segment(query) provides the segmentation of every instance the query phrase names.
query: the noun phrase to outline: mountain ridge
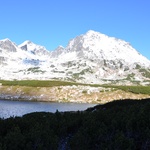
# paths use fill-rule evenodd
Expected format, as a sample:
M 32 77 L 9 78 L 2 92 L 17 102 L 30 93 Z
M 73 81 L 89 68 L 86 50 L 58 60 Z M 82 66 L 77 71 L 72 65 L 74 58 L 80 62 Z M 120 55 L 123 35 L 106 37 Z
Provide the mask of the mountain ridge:
M 31 41 L 27 40 L 21 44 L 17 45 L 8 39 L 0 40 L 0 62 L 1 72 L 0 79 L 18 80 L 27 79 L 37 79 L 41 80 L 50 79 L 63 80 L 86 83 L 91 83 L 102 84 L 106 83 L 117 84 L 135 84 L 133 83 L 148 85 L 146 84 L 150 84 L 150 62 L 147 58 L 142 55 L 127 42 L 123 40 L 114 37 L 110 37 L 104 34 L 91 30 L 83 34 L 78 36 L 73 39 L 71 39 L 66 47 L 59 46 L 53 51 L 49 51 L 43 46 L 35 44 Z

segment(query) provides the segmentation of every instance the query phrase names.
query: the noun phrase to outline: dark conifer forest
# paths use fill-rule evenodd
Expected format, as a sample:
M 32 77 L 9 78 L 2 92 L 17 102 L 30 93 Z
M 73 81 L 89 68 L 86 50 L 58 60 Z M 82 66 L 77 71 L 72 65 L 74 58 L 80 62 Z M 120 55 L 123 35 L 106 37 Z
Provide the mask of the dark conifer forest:
M 146 99 L 144 100 L 123 100 L 111 102 L 103 105 L 98 105 L 85 111 L 79 112 L 65 112 L 47 113 L 43 112 L 27 114 L 21 117 L 13 117 L 6 119 L 0 119 L 0 150 L 149 150 L 150 148 L 150 99 Z

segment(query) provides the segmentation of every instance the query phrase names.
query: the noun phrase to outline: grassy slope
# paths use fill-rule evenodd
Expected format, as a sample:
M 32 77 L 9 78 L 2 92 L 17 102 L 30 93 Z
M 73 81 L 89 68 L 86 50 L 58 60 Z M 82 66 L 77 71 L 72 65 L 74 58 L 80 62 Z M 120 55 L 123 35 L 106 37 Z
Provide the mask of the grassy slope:
M 39 87 L 47 87 L 60 86 L 75 85 L 77 85 L 77 83 L 70 82 L 60 81 L 56 81 L 42 80 L 23 80 L 17 81 L 19 80 L 12 81 L 4 80 L 0 80 L 0 84 L 1 82 L 5 87 L 5 85 L 10 86 L 8 85 L 12 86 L 10 85 L 16 86 L 14 85 L 24 86 Z
M 1 82 L 5 87 L 5 85 L 10 86 L 16 86 L 14 85 L 22 86 L 39 87 L 47 87 L 60 86 L 64 86 L 81 85 L 97 87 L 103 87 L 110 88 L 121 89 L 121 90 L 130 92 L 138 94 L 149 94 L 150 96 L 150 86 L 120 86 L 106 85 L 90 84 L 86 84 L 71 82 L 62 81 L 44 80 L 26 80 L 16 81 L 18 80 L 12 81 L 0 80 L 0 84 Z

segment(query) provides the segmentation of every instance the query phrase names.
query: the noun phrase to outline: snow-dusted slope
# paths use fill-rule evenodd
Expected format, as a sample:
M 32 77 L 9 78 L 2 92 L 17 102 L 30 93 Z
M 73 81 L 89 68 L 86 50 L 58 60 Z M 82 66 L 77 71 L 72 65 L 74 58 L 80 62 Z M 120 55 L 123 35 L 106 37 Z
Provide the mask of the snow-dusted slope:
M 23 50 L 27 51 L 31 53 L 39 56 L 44 56 L 42 55 L 49 56 L 50 54 L 50 52 L 46 50 L 47 49 L 43 46 L 42 46 L 35 44 L 32 42 L 28 40 L 24 42 L 17 47 L 21 48 Z
M 135 50 L 129 43 L 119 39 L 112 37 L 90 30 L 85 34 L 78 36 L 74 39 L 70 40 L 66 48 L 59 46 L 55 51 L 49 52 L 44 46 L 37 45 L 30 41 L 26 41 L 18 46 L 14 43 L 8 39 L 0 40 L 0 63 L 1 71 L 0 78 L 3 79 L 56 79 L 74 81 L 88 83 L 118 83 L 123 84 L 138 83 L 149 84 L 150 76 L 150 61 Z
M 26 78 L 26 74 L 28 74 L 28 69 L 34 67 L 38 67 L 43 64 L 44 61 L 46 61 L 44 52 L 42 56 L 37 54 L 31 53 L 31 51 L 29 50 L 23 50 L 18 46 L 14 43 L 8 39 L 5 39 L 0 41 L 0 71 L 1 69 L 0 78 L 3 79 L 22 79 Z M 48 50 L 47 53 L 49 53 Z M 45 56 L 48 57 L 48 55 Z M 40 48 L 42 47 L 38 47 Z M 37 49 L 39 50 L 41 49 Z
M 136 63 L 134 62 L 140 63 L 146 66 L 149 66 L 149 60 L 148 60 L 136 51 L 129 43 L 119 39 L 117 39 L 113 37 L 109 37 L 106 35 L 91 30 L 86 33 L 86 34 L 79 36 L 74 39 L 70 41 L 66 49 L 67 52 L 71 52 L 76 51 L 78 54 L 79 52 L 78 56 L 90 59 L 109 60 L 114 60 L 118 59 L 119 60 L 123 60 L 128 63 Z M 81 54 L 82 52 L 82 56 Z

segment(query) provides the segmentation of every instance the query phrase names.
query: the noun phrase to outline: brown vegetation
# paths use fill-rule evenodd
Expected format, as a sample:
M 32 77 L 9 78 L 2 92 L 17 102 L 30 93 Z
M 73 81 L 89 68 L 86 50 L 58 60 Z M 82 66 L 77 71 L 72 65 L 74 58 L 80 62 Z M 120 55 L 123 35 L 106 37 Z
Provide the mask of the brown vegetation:
M 101 104 L 109 102 L 114 100 L 127 99 L 142 99 L 149 98 L 150 96 L 150 95 L 144 94 L 137 94 L 118 89 L 114 88 L 96 87 L 87 86 L 79 85 L 73 85 L 71 86 L 64 86 L 44 87 L 39 87 L 19 86 L 0 86 L 0 99 L 4 99 L 21 100 L 25 100 L 44 101 L 48 101 L 63 102 L 67 102 L 86 103 L 99 103 Z

